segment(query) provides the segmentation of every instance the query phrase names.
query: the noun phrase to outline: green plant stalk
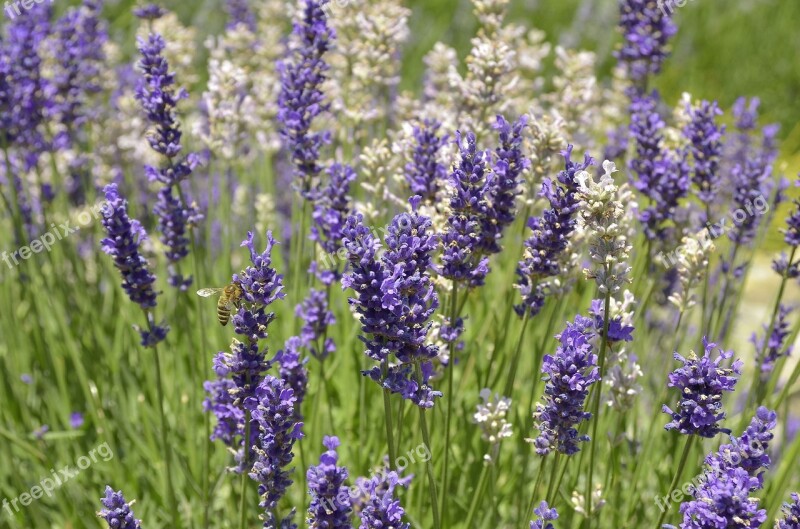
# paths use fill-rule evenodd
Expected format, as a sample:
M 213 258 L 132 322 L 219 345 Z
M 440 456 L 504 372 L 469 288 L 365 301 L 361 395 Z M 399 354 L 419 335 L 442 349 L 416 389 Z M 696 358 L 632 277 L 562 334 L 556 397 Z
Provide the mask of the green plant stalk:
M 433 514 L 434 529 L 440 529 L 441 524 L 440 520 L 437 495 L 436 482 L 430 457 L 426 462 L 426 471 L 428 478 L 432 512 Z M 419 415 L 423 441 L 430 452 L 431 446 L 430 439 L 424 407 L 419 407 Z M 423 381 L 420 365 L 416 363 L 415 367 L 417 382 L 422 387 Z
M 591 527 L 591 519 L 592 511 L 591 500 L 593 472 L 595 464 L 595 457 L 596 447 L 598 443 L 597 433 L 597 429 L 600 417 L 601 386 L 603 382 L 607 347 L 608 343 L 607 339 L 609 326 L 610 314 L 610 303 L 611 295 L 610 291 L 605 293 L 604 306 L 603 333 L 601 340 L 601 345 L 599 357 L 599 379 L 598 384 L 595 388 L 594 397 L 592 405 L 592 432 L 590 444 L 590 452 L 587 483 L 586 484 L 586 496 L 587 502 L 586 515 L 589 527 Z
M 484 463 L 478 482 L 473 495 L 467 517 L 467 522 L 465 526 L 467 529 L 471 528 L 477 508 L 482 502 L 488 471 L 489 463 Z
M 770 498 L 768 503 L 767 512 L 767 519 L 770 520 L 774 519 L 780 506 L 783 501 L 789 499 L 784 497 L 787 482 L 796 472 L 796 463 L 800 455 L 800 435 L 797 435 L 783 457 L 780 469 L 775 478 L 771 480 Z
M 449 483 L 449 459 L 451 448 L 450 444 L 451 440 L 451 421 L 454 399 L 453 384 L 456 350 L 454 341 L 448 344 L 449 354 L 449 359 L 447 367 L 447 406 L 445 418 L 445 441 L 444 458 L 442 480 L 442 502 L 440 511 L 445 525 L 447 522 L 447 509 L 446 500 Z M 458 282 L 453 280 L 449 314 L 450 319 L 449 324 L 455 326 L 459 314 L 458 303 Z
M 172 447 L 169 445 L 166 415 L 164 409 L 164 403 L 165 399 L 164 395 L 162 377 L 162 372 L 159 353 L 157 345 L 153 345 L 153 349 L 155 365 L 156 383 L 156 387 L 158 399 L 158 406 L 161 428 L 161 435 L 162 449 L 164 453 L 165 467 L 165 476 L 164 485 L 166 490 L 164 497 L 168 501 L 173 527 L 180 528 L 179 522 L 176 498 L 172 480 L 172 458 L 171 453 Z M 153 318 L 151 312 L 145 311 L 145 316 L 151 333 L 153 329 Z
M 506 382 L 503 395 L 508 397 L 512 394 L 515 378 L 519 363 L 522 345 L 526 330 L 530 317 L 530 313 L 527 309 L 523 318 L 522 325 L 514 354 Z M 537 365 L 534 365 L 534 369 L 536 369 Z
M 391 404 L 390 397 L 390 391 L 384 387 L 382 391 L 383 395 L 384 409 L 385 424 L 389 457 L 389 465 L 391 470 L 395 470 L 396 460 L 396 448 L 394 442 L 394 429 L 393 425 Z M 381 363 L 382 378 L 386 378 L 388 371 L 388 359 L 384 359 Z
M 680 480 L 689 457 L 695 436 L 690 434 L 687 438 L 682 455 L 675 473 L 668 490 L 668 494 L 671 494 L 672 492 L 678 484 Z M 655 528 L 657 529 L 661 529 L 663 523 L 666 518 L 669 508 L 665 507 L 662 511 Z
M 559 472 L 558 471 L 562 455 L 561 452 L 556 452 L 556 453 L 552 469 L 551 468 L 550 484 L 549 482 L 546 498 L 547 503 L 552 505 L 554 491 L 556 490 L 555 484 L 557 480 Z

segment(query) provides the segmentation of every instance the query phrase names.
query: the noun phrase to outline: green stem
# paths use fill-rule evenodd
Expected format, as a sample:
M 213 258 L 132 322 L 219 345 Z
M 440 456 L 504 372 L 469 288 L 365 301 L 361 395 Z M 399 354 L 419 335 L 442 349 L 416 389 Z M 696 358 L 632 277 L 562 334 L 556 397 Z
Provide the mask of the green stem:
M 559 466 L 562 454 L 560 452 L 556 452 L 556 454 L 551 472 L 550 482 L 547 490 L 546 500 L 548 504 L 552 504 L 554 491 L 556 489 L 555 484 L 557 480 Z
M 428 477 L 430 498 L 431 498 L 431 506 L 433 513 L 433 521 L 434 529 L 440 529 L 440 520 L 437 496 L 436 482 L 435 480 L 431 458 L 426 461 L 426 472 Z M 430 438 L 424 408 L 419 407 L 420 426 L 421 428 L 423 441 L 430 452 L 431 447 Z M 418 385 L 422 386 L 424 384 L 420 367 L 418 363 L 415 367 Z
M 523 318 L 522 326 L 517 344 L 509 371 L 503 395 L 508 397 L 512 394 L 514 382 L 521 354 L 521 349 L 526 329 L 530 317 L 530 313 L 527 309 Z M 533 369 L 537 369 L 536 365 Z
M 485 488 L 485 485 L 488 474 L 489 464 L 485 463 L 481 472 L 470 506 L 468 513 L 466 527 L 467 529 L 471 528 L 477 508 L 482 502 L 483 492 Z
M 394 442 L 394 430 L 392 418 L 392 412 L 390 398 L 390 393 L 388 389 L 384 388 L 383 391 L 384 411 L 387 440 L 389 455 L 389 465 L 391 470 L 395 470 L 396 458 L 396 448 Z M 388 373 L 388 360 L 384 359 L 381 364 L 382 377 L 385 379 Z
M 693 444 L 695 436 L 689 435 L 686 441 L 682 455 L 676 471 L 668 490 L 668 494 L 671 494 L 672 492 L 678 484 L 681 478 Z M 660 529 L 667 515 L 669 509 L 666 505 L 662 512 L 656 525 L 656 529 Z
M 455 364 L 455 356 L 456 354 L 455 341 L 448 343 L 449 357 L 447 368 L 447 405 L 445 419 L 445 442 L 444 459 L 442 479 L 442 501 L 441 508 L 442 520 L 446 523 L 447 509 L 446 500 L 449 483 L 449 464 L 451 433 L 451 423 L 453 404 L 455 397 L 453 390 L 453 383 Z M 449 314 L 449 325 L 455 327 L 458 316 L 458 282 L 453 280 Z

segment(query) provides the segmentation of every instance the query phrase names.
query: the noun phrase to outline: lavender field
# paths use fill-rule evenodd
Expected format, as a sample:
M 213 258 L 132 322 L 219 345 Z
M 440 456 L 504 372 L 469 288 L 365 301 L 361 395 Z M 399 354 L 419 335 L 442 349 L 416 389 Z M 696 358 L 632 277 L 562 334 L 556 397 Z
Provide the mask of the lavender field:
M 800 48 L 798 4 L 742 0 L 723 13 L 708 0 L 528 1 L 518 0 L 234 0 L 155 4 L 94 0 L 20 0 L 3 4 L 0 55 L 0 529 L 348 529 L 650 529 L 800 528 L 800 365 L 793 347 L 800 333 Z

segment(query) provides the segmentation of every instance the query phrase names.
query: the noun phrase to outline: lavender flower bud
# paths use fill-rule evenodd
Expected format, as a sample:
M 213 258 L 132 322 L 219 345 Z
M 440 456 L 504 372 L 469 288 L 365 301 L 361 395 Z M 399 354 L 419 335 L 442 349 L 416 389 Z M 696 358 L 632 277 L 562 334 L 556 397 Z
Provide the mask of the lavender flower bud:
M 555 508 L 550 508 L 546 501 L 542 501 L 534 510 L 534 514 L 536 514 L 538 518 L 537 520 L 530 523 L 530 529 L 555 529 L 553 524 L 549 522 L 558 519 L 559 516 Z
M 131 503 L 126 502 L 121 492 L 115 492 L 110 486 L 106 486 L 105 493 L 105 497 L 100 500 L 104 508 L 97 515 L 104 519 L 108 525 L 109 529 L 140 529 L 140 520 L 135 519 L 130 507 Z
M 336 449 L 340 444 L 337 437 L 324 436 L 323 443 L 328 450 L 321 456 L 319 465 L 310 467 L 307 473 L 307 477 L 309 492 L 312 498 L 308 512 L 307 523 L 310 528 L 345 529 L 351 529 L 350 516 L 352 511 L 350 494 L 345 482 L 348 476 L 347 468 L 337 466 L 338 456 Z
M 800 529 L 800 494 L 796 493 L 791 493 L 792 503 L 784 503 L 782 507 L 783 518 L 776 521 L 775 529 Z

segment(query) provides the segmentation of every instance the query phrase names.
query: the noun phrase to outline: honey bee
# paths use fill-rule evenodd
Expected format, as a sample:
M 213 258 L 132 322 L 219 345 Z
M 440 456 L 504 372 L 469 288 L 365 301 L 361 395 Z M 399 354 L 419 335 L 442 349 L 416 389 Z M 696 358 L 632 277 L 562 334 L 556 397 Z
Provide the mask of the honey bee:
M 213 295 L 219 295 L 217 306 L 217 314 L 218 320 L 222 326 L 226 326 L 230 319 L 230 313 L 233 308 L 239 306 L 243 291 L 239 283 L 234 282 L 224 287 L 218 288 L 204 288 L 197 291 L 197 294 L 202 297 L 209 297 Z

